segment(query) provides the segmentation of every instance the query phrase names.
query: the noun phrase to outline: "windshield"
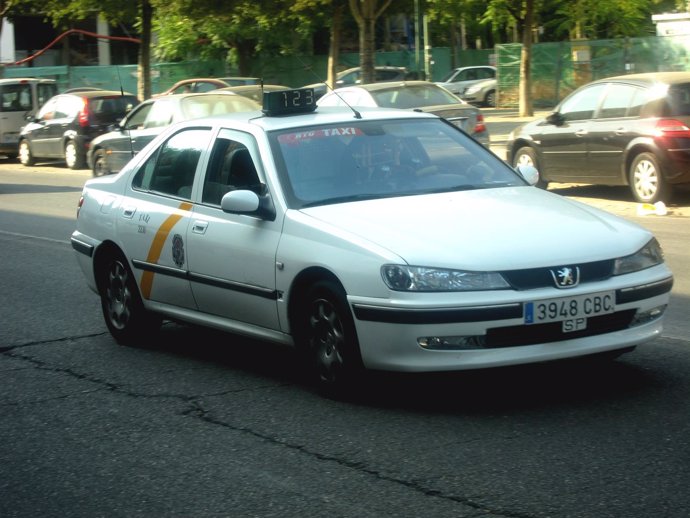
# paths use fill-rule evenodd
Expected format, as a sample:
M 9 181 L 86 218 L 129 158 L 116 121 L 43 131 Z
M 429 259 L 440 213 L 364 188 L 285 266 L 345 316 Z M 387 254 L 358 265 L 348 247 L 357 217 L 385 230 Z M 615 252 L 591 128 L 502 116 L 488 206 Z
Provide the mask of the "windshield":
M 527 185 L 515 172 L 479 143 L 440 119 L 404 119 L 384 121 L 368 121 L 354 120 L 335 125 L 313 126 L 270 133 L 271 143 L 288 201 L 293 208 L 365 199 L 423 194 L 438 192 L 510 186 Z
M 458 72 L 458 70 L 454 70 L 456 69 L 452 70 L 445 76 L 443 78 L 441 81 L 442 82 L 450 82 Z
M 408 85 L 407 86 L 382 90 L 369 91 L 379 107 L 407 109 L 429 106 L 452 104 L 459 104 L 461 101 L 443 88 L 432 85 L 420 85 L 416 86 Z

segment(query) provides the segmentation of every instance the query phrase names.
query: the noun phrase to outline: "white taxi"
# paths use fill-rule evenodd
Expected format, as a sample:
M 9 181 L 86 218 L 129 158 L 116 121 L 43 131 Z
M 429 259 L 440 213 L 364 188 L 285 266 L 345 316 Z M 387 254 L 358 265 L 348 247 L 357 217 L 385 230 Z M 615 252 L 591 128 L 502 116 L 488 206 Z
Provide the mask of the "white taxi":
M 317 108 L 308 89 L 265 93 L 264 111 L 220 116 L 181 123 L 164 131 L 115 176 L 91 179 L 85 185 L 71 242 L 90 287 L 100 296 L 106 326 L 118 343 L 144 343 L 163 319 L 200 324 L 242 335 L 297 347 L 313 365 L 312 371 L 324 387 L 349 387 L 362 369 L 422 372 L 473 369 L 547 361 L 605 353 L 612 356 L 659 336 L 673 281 L 657 240 L 645 229 L 610 214 L 534 187 L 536 171 L 515 171 L 463 131 L 431 114 L 379 109 Z

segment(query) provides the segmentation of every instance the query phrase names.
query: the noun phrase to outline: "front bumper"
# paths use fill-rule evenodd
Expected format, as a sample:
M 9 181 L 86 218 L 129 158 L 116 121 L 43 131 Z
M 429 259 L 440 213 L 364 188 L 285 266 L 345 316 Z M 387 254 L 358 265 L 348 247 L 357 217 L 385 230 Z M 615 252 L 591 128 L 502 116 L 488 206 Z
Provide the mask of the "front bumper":
M 585 329 L 564 331 L 564 324 L 560 322 L 530 325 L 525 324 L 522 301 L 516 300 L 493 304 L 458 306 L 397 306 L 377 304 L 373 301 L 351 300 L 363 360 L 366 367 L 371 369 L 415 372 L 463 370 L 505 366 L 564 359 L 628 348 L 659 337 L 662 329 L 663 313 L 668 303 L 673 280 L 669 270 L 663 265 L 655 268 L 658 274 L 654 280 L 645 275 L 631 274 L 639 278 L 639 283 L 615 288 L 616 306 L 615 313 L 588 318 Z M 433 343 L 450 343 L 454 345 L 437 347 Z M 520 291 L 523 299 L 532 297 Z

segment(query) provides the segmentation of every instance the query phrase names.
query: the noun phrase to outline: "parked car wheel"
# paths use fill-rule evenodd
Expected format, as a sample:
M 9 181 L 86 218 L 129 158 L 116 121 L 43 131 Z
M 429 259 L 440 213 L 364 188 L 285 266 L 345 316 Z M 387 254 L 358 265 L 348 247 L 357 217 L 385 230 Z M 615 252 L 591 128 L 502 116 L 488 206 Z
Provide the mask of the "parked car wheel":
M 93 159 L 93 163 L 92 172 L 94 177 L 96 177 L 110 174 L 110 171 L 107 165 L 106 156 L 104 149 L 99 149 L 94 152 Z
M 80 153 L 74 140 L 69 140 L 65 145 L 64 151 L 65 161 L 68 168 L 73 169 L 80 169 L 84 167 L 85 163 L 85 159 L 84 154 Z
M 112 254 L 106 261 L 99 286 L 102 310 L 108 329 L 117 342 L 124 345 L 131 345 L 137 340 L 142 340 L 142 336 L 148 336 L 158 329 L 161 323 L 160 318 L 152 315 L 145 309 L 132 273 L 124 257 L 118 254 Z
M 664 200 L 669 194 L 669 188 L 662 176 L 660 168 L 654 154 L 647 152 L 643 152 L 636 156 L 631 165 L 629 181 L 632 193 L 636 201 L 643 203 L 654 203 Z
M 484 105 L 488 107 L 495 107 L 496 105 L 496 94 L 495 90 L 490 90 L 486 95 L 484 101 Z
M 343 289 L 332 281 L 318 281 L 307 292 L 305 309 L 297 325 L 300 345 L 306 354 L 311 365 L 311 371 L 322 389 L 330 395 L 342 396 L 351 390 L 355 374 L 361 370 L 362 363 L 354 324 Z
M 25 140 L 21 140 L 19 144 L 19 159 L 21 164 L 25 166 L 31 166 L 35 164 L 35 160 L 32 154 L 31 149 L 29 143 Z
M 523 166 L 531 166 L 538 170 L 539 168 L 536 152 L 533 148 L 526 146 L 519 149 L 514 156 L 513 165 L 514 167 Z M 536 185 L 536 186 L 545 190 L 548 186 L 548 181 L 544 180 L 540 172 L 540 178 Z

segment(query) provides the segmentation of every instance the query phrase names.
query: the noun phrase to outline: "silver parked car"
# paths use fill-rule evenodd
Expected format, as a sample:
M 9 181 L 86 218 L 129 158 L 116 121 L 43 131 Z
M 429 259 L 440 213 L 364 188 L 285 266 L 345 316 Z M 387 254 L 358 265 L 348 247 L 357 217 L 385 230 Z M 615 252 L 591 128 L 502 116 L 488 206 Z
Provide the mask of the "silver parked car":
M 469 66 L 452 69 L 443 80 L 437 83 L 468 102 L 490 106 L 495 106 L 496 96 L 496 68 L 492 66 Z
M 447 120 L 456 126 L 464 130 L 478 141 L 488 147 L 490 142 L 489 133 L 484 121 L 483 115 L 479 109 L 469 104 L 436 84 L 424 81 L 406 81 L 408 82 L 370 84 L 341 88 L 327 94 L 318 101 L 319 106 L 356 106 L 393 108 L 420 111 L 434 114 Z
M 87 156 L 88 165 L 95 177 L 118 172 L 129 160 L 168 126 L 176 122 L 214 115 L 258 110 L 261 106 L 249 98 L 229 92 L 216 91 L 211 92 L 167 95 L 150 99 L 141 103 L 125 118 L 118 124 L 113 126 L 111 131 L 93 140 Z

